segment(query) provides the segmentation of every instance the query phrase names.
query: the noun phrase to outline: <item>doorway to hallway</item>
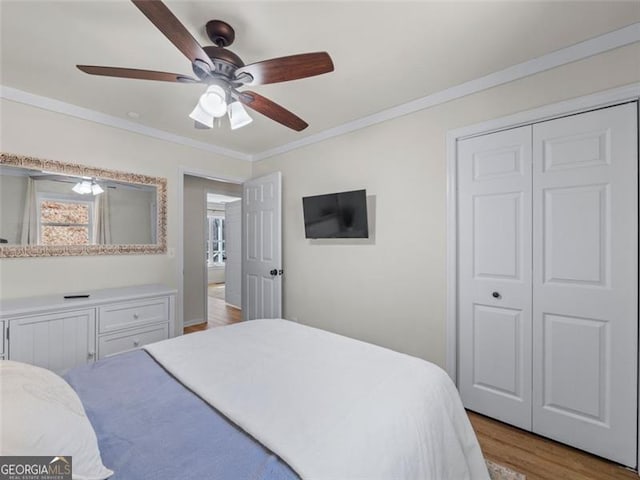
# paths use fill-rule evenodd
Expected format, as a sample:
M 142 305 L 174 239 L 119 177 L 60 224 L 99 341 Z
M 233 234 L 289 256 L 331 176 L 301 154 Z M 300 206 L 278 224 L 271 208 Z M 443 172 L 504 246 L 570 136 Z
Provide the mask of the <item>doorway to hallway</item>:
M 184 178 L 184 268 L 183 272 L 184 286 L 184 332 L 187 333 L 241 321 L 241 207 L 242 185 L 209 179 L 186 174 Z

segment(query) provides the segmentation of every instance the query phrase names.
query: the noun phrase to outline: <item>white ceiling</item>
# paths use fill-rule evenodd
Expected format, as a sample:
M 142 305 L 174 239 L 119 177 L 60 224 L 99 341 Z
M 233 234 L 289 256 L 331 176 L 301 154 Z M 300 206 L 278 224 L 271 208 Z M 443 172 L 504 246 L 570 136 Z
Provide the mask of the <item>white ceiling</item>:
M 236 41 L 230 48 L 247 63 L 308 51 L 327 51 L 332 56 L 336 71 L 318 77 L 252 88 L 304 118 L 311 126 L 298 134 L 250 110 L 255 122 L 242 129 L 195 130 L 188 116 L 204 86 L 89 76 L 74 68 L 76 64 L 119 66 L 191 74 L 190 62 L 128 1 L 0 1 L 1 31 L 0 60 L 0 84 L 130 120 L 126 113 L 133 111 L 141 115 L 134 122 L 206 143 L 252 155 L 459 84 L 640 21 L 640 2 L 506 2 L 346 1 L 316 2 L 304 1 L 216 2 L 169 1 L 164 2 L 202 45 L 210 45 L 203 27 L 209 19 L 224 19 L 236 29 Z

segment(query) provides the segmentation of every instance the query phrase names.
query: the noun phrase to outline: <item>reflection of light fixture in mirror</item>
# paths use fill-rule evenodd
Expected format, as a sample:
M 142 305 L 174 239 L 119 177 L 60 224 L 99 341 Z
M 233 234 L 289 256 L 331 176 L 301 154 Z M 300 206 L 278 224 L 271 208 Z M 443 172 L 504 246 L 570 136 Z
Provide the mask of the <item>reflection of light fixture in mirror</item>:
M 91 193 L 91 183 L 87 181 L 83 181 L 75 184 L 75 186 L 71 189 L 75 192 L 79 194 L 87 194 Z
M 94 180 L 91 186 L 91 190 L 94 196 L 97 195 L 98 195 L 104 192 L 103 188 Z
M 95 179 L 90 182 L 86 180 L 76 183 L 72 189 L 76 193 L 84 195 L 85 194 L 89 194 L 98 195 L 104 192 L 103 188 L 97 183 Z

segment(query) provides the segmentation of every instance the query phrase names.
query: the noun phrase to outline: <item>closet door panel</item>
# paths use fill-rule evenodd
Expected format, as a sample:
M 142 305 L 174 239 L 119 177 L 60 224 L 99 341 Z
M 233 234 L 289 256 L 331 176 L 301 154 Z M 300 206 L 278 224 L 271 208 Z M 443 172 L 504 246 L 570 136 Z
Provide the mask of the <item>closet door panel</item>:
M 623 105 L 535 124 L 533 130 L 533 431 L 630 466 L 636 465 L 638 296 L 637 103 Z
M 523 127 L 461 141 L 458 146 L 459 257 L 459 387 L 465 407 L 526 429 L 531 427 L 531 172 L 531 127 Z
M 544 255 L 543 274 L 545 284 L 587 286 L 607 286 L 608 280 L 607 272 L 610 261 L 608 257 L 608 244 L 610 233 L 610 222 L 608 209 L 609 197 L 609 189 L 607 184 L 595 183 L 587 186 L 580 186 L 548 188 L 544 190 L 542 201 L 544 234 L 542 239 Z

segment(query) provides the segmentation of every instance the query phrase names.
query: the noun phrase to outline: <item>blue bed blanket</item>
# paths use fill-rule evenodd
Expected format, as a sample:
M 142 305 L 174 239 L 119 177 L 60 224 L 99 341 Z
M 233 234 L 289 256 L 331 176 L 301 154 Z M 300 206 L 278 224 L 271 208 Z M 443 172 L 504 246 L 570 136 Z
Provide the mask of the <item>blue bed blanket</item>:
M 278 457 L 237 427 L 171 376 L 144 351 L 140 350 L 114 356 L 70 371 L 65 378 L 78 394 L 97 435 L 103 463 L 115 472 L 111 480 L 299 480 L 298 476 Z

